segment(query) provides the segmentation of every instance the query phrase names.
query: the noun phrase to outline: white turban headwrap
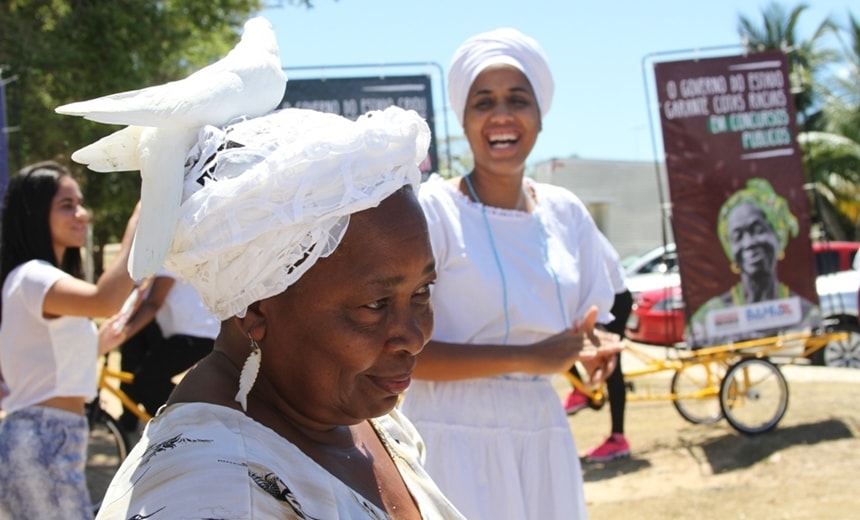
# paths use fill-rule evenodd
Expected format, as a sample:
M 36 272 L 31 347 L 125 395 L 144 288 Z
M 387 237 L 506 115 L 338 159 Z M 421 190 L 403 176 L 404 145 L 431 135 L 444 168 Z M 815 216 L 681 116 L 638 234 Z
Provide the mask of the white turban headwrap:
M 554 89 L 554 82 L 545 53 L 536 40 L 512 28 L 501 28 L 476 35 L 466 40 L 455 52 L 448 74 L 448 95 L 450 105 L 462 126 L 469 89 L 479 74 L 488 66 L 502 64 L 513 66 L 525 75 L 535 93 L 542 118 L 550 111 Z
M 237 315 L 242 316 L 250 303 L 281 293 L 303 275 L 320 258 L 332 254 L 346 231 L 350 214 L 374 207 L 405 185 L 418 186 L 420 179 L 419 163 L 425 158 L 430 140 L 429 126 L 417 113 L 390 106 L 387 110 L 368 113 L 354 122 L 340 116 L 301 109 L 285 109 L 221 128 L 203 127 L 187 161 L 183 197 L 178 224 L 164 266 L 195 286 L 207 308 L 221 320 Z

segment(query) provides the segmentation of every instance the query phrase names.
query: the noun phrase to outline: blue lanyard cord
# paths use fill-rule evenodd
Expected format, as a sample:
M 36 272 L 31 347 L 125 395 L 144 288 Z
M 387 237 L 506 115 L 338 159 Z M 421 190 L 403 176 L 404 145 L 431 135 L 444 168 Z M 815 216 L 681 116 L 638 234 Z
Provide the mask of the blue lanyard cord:
M 462 178 L 464 178 L 473 200 L 480 204 L 482 215 L 488 235 L 490 244 L 492 249 L 496 265 L 499 272 L 502 284 L 503 300 L 505 324 L 505 334 L 503 344 L 507 345 L 510 332 L 510 323 L 508 310 L 507 289 L 504 270 L 494 241 L 494 237 L 489 222 L 486 211 L 486 207 L 478 197 L 474 189 L 468 174 Z
M 495 262 L 500 275 L 502 285 L 505 325 L 505 331 L 504 344 L 507 344 L 510 332 L 510 322 L 508 308 L 506 279 L 500 256 L 495 245 L 493 233 L 486 212 L 486 207 L 477 196 L 468 174 L 463 177 L 474 201 L 481 205 L 482 216 L 486 227 Z M 537 209 L 537 203 L 525 189 L 526 195 L 532 203 L 539 230 L 540 244 L 546 264 L 550 271 L 555 285 L 557 299 L 561 315 L 562 324 L 565 328 L 569 326 L 558 275 L 550 262 L 547 240 L 547 233 Z
M 553 267 L 550 261 L 547 239 L 549 235 L 543 223 L 540 211 L 538 209 L 536 201 L 529 190 L 524 189 L 524 193 L 531 203 L 534 210 L 534 214 L 539 230 L 538 234 L 545 262 L 547 267 L 550 271 L 555 285 L 557 300 L 561 314 L 562 325 L 566 328 L 568 327 L 568 321 L 561 289 L 561 287 L 557 272 Z
M 546 263 L 552 275 L 555 285 L 557 299 L 561 315 L 562 323 L 565 324 L 566 329 L 569 325 L 567 322 L 567 316 L 565 309 L 561 288 L 557 273 L 550 263 L 549 252 L 547 241 L 547 234 L 541 218 L 536 209 L 535 210 L 535 216 L 537 220 L 541 245 Z

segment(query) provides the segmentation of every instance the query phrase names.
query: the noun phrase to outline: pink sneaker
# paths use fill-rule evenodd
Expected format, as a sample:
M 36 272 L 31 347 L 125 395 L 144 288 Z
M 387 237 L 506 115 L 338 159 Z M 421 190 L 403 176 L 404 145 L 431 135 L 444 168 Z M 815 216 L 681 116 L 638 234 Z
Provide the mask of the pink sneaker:
M 617 459 L 629 457 L 630 455 L 629 445 L 624 435 L 616 433 L 611 435 L 600 445 L 586 452 L 585 456 L 586 462 L 605 462 Z
M 564 402 L 564 407 L 565 411 L 568 415 L 572 415 L 585 408 L 588 404 L 588 397 L 577 389 L 568 394 Z

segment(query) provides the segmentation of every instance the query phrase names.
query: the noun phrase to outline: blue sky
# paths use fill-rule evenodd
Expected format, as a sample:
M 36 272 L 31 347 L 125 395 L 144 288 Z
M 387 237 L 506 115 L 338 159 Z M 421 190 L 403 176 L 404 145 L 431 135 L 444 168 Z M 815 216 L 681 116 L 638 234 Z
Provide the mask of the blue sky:
M 732 55 L 738 52 L 737 22 L 740 14 L 759 21 L 765 1 L 737 0 L 607 0 L 585 2 L 581 0 L 336 0 L 314 0 L 315 7 L 309 10 L 288 6 L 266 9 L 262 14 L 272 22 L 278 34 L 282 62 L 291 78 L 390 75 L 425 73 L 433 75 L 437 135 L 462 136 L 461 128 L 439 92 L 452 54 L 462 41 L 475 33 L 506 26 L 514 27 L 539 40 L 549 58 L 556 84 L 552 109 L 544 120 L 543 131 L 528 163 L 533 164 L 547 159 L 577 156 L 588 159 L 631 160 L 654 160 L 646 87 L 651 89 L 648 73 L 643 73 L 643 61 L 690 59 L 696 49 L 726 48 L 709 55 Z M 808 36 L 828 15 L 845 22 L 850 5 L 847 1 L 813 0 L 800 19 L 800 36 Z M 407 63 L 432 64 L 413 67 L 391 65 Z M 373 65 L 367 68 L 344 68 L 353 65 Z M 788 9 L 800 4 L 782 2 Z M 321 72 L 316 66 L 329 66 Z

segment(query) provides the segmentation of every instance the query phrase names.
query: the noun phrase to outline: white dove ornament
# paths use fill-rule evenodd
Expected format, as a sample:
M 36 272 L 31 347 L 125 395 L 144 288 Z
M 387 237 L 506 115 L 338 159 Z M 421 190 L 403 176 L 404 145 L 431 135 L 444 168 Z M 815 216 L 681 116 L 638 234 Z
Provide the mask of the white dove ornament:
M 141 175 L 141 208 L 129 262 L 129 272 L 134 279 L 140 280 L 156 272 L 161 265 L 171 244 L 182 196 L 185 157 L 196 139 L 200 127 L 205 125 L 222 126 L 239 116 L 256 117 L 274 110 L 282 100 L 287 80 L 281 66 L 276 36 L 269 21 L 260 16 L 246 21 L 240 42 L 222 59 L 193 73 L 184 79 L 142 89 L 114 94 L 58 107 L 55 112 L 109 124 L 121 124 L 127 127 L 73 153 L 71 158 L 95 171 L 116 171 L 139 170 Z

